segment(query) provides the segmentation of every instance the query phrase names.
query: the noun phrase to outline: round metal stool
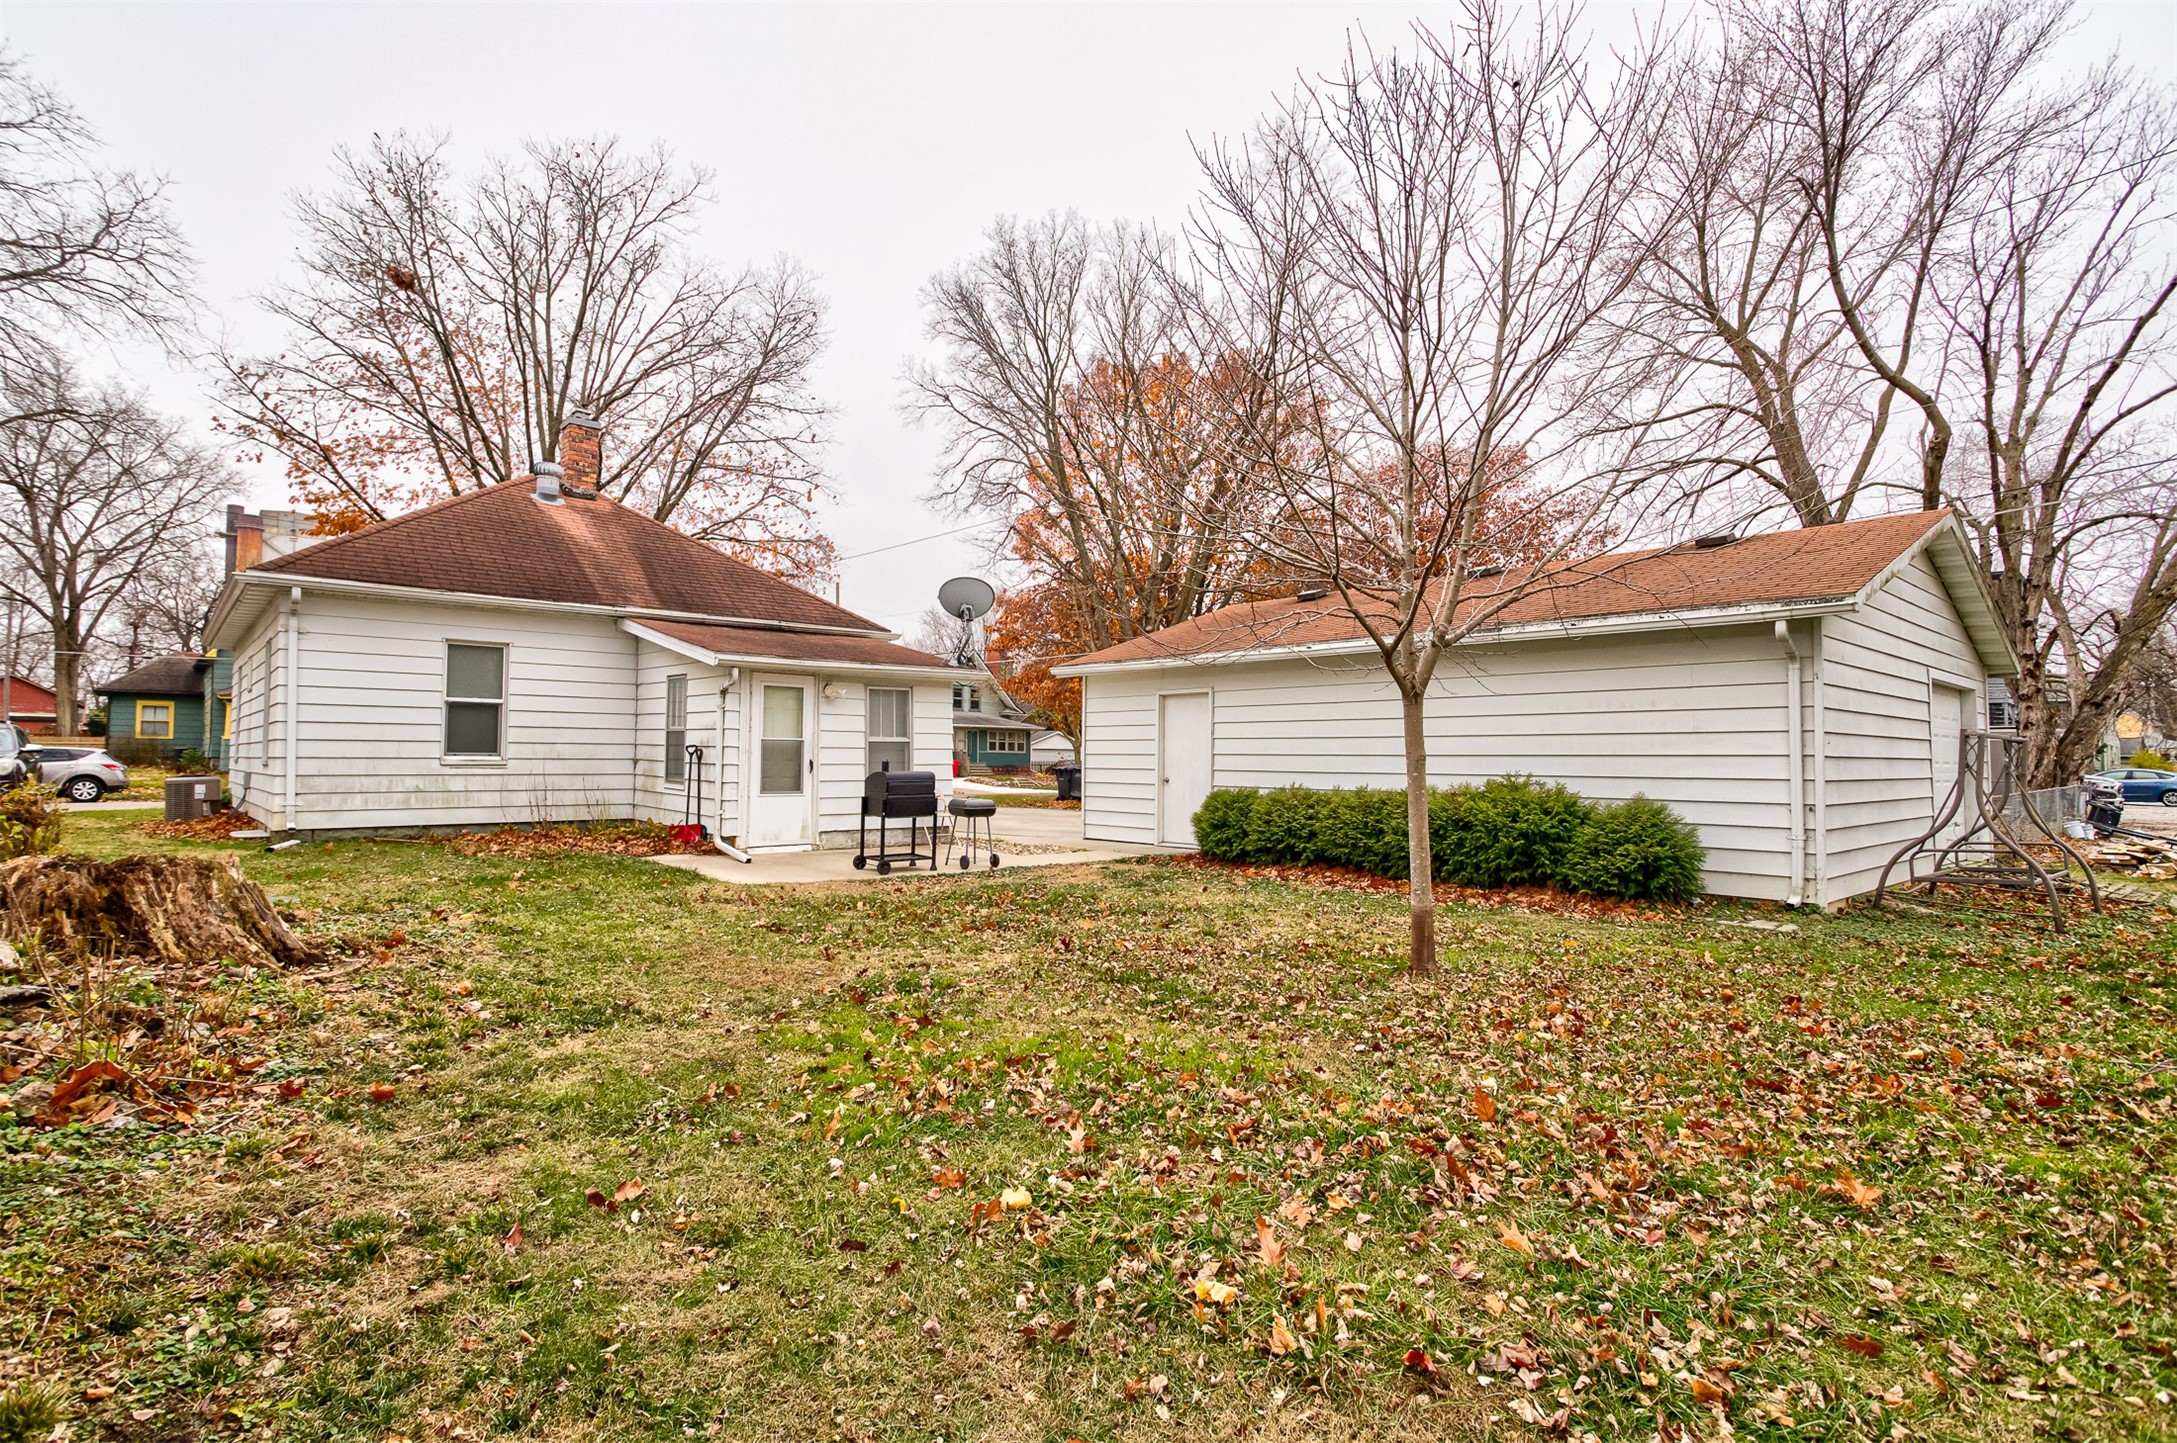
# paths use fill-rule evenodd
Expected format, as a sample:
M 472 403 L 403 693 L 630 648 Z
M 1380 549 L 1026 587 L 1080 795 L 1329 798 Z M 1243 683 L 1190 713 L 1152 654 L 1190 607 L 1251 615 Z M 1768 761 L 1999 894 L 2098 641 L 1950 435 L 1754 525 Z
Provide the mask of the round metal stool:
M 995 849 L 994 822 L 997 804 L 989 798 L 954 796 L 947 804 L 948 813 L 954 820 L 947 843 L 947 862 L 951 859 L 955 843 L 959 844 L 959 868 L 969 869 L 978 850 L 987 849 L 989 866 L 995 869 L 1001 862 Z

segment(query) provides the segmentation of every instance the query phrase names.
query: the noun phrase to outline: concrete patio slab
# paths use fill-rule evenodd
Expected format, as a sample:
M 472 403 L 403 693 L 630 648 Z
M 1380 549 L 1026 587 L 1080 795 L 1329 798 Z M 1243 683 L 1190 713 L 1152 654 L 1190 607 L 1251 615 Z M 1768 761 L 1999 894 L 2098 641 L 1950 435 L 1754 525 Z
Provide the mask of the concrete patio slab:
M 1081 833 L 1081 814 L 1075 810 L 1000 807 L 996 821 L 997 850 L 1001 858 L 1000 870 L 1075 864 L 1172 853 L 1179 849 L 1085 840 Z M 651 860 L 721 881 L 747 885 L 771 885 L 880 880 L 875 868 L 854 869 L 851 848 L 812 851 L 757 853 L 753 862 L 743 864 L 721 854 L 661 856 Z M 951 866 L 940 866 L 934 875 L 991 875 L 986 856 L 976 858 L 977 865 L 963 873 L 955 858 Z M 882 880 L 933 875 L 926 863 L 911 871 L 898 866 Z M 1016 845 L 1034 850 L 1012 850 Z

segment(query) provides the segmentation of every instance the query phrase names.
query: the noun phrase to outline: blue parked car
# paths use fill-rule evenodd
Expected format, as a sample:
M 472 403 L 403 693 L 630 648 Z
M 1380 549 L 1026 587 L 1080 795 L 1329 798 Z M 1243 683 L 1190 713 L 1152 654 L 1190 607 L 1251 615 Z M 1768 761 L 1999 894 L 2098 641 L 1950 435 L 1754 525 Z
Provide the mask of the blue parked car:
M 2125 803 L 2157 803 L 2177 808 L 2177 771 L 2141 768 L 2117 768 L 2091 774 L 2087 781 L 2111 784 L 2120 789 Z

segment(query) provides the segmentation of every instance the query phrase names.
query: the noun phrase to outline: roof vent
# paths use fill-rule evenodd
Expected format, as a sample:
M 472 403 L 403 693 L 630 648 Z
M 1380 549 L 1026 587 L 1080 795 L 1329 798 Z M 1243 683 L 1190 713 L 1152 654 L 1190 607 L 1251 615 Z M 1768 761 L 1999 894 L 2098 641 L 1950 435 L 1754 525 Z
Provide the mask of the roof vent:
M 1506 568 L 1501 564 L 1491 564 L 1470 568 L 1467 574 L 1470 579 L 1484 579 L 1498 576 L 1503 574 Z
M 556 462 L 538 462 L 533 465 L 536 499 L 547 504 L 561 504 L 562 467 Z
M 1734 532 L 1718 532 L 1697 537 L 1692 543 L 1695 549 L 1716 549 L 1733 544 L 1738 539 Z
M 1311 602 L 1323 600 L 1329 595 L 1326 588 L 1317 587 L 1299 590 L 1296 594 L 1296 600 L 1303 602 Z

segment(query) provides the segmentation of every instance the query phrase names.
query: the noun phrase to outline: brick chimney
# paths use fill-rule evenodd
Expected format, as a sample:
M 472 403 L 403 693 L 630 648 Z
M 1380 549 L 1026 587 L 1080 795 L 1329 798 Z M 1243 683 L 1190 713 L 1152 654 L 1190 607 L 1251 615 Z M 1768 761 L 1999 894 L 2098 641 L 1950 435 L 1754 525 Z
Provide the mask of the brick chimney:
M 565 495 L 579 499 L 595 498 L 601 481 L 601 442 L 603 422 L 577 411 L 563 423 L 558 446 Z
M 249 513 L 243 505 L 229 504 L 227 508 L 227 527 L 224 534 L 226 574 L 252 569 L 264 559 L 263 517 Z

